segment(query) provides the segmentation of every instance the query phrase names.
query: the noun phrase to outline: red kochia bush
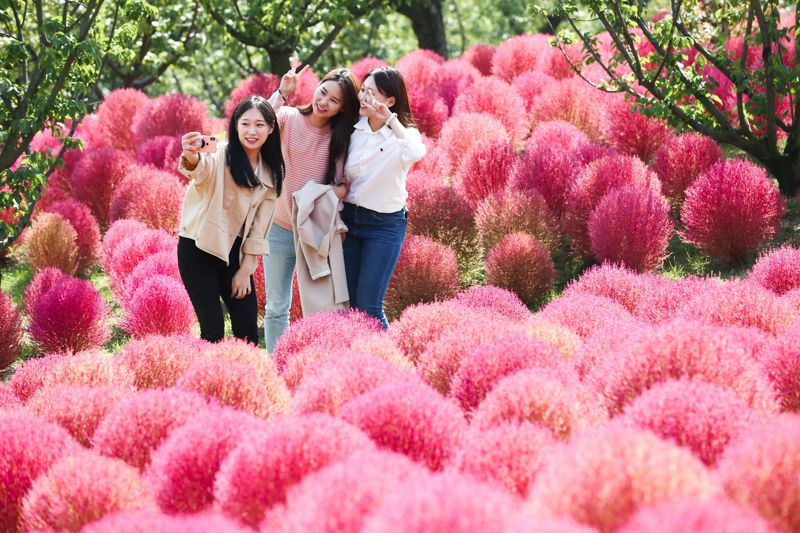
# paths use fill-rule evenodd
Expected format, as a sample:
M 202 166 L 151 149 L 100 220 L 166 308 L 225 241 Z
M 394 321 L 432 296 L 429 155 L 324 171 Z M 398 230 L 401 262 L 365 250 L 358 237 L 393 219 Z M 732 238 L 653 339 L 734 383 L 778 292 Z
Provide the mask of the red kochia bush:
M 379 67 L 390 66 L 386 62 L 379 58 L 372 56 L 367 56 L 360 59 L 351 65 L 350 70 L 353 75 L 359 83 L 363 82 L 369 72 Z
M 412 166 L 407 182 L 407 186 L 410 186 L 413 181 L 420 179 L 416 176 L 421 176 L 426 179 L 430 179 L 438 183 L 445 183 L 452 170 L 453 166 L 452 162 L 445 148 L 434 140 L 423 135 L 422 140 L 426 147 L 426 153 L 424 157 Z
M 50 267 L 55 267 L 69 275 L 76 274 L 78 267 L 77 234 L 73 227 L 62 215 L 55 213 L 40 213 L 32 221 L 30 226 L 23 234 L 22 256 L 34 272 Z
M 23 503 L 21 522 L 26 530 L 49 529 L 60 531 L 78 531 L 84 526 L 109 514 L 123 510 L 156 509 L 151 489 L 140 476 L 136 469 L 119 460 L 108 458 L 87 451 L 79 454 L 64 457 L 50 468 L 47 473 L 34 482 Z
M 458 294 L 452 301 L 477 310 L 484 310 L 494 314 L 495 313 L 513 321 L 525 320 L 531 317 L 530 312 L 517 295 L 510 291 L 491 285 L 484 286 L 480 285 L 474 285 Z
M 169 94 L 155 98 L 142 108 L 134 115 L 132 127 L 135 143 L 140 144 L 151 138 L 161 135 L 181 135 L 190 131 L 209 132 L 211 124 L 207 108 L 201 101 L 194 97 L 181 94 Z
M 434 470 L 441 469 L 458 447 L 468 426 L 461 411 L 456 404 L 444 398 L 428 386 L 418 382 L 409 381 L 385 385 L 367 392 L 345 404 L 340 411 L 340 417 L 361 429 L 380 447 L 404 454 Z
M 784 414 L 755 425 L 729 445 L 719 463 L 718 471 L 723 487 L 730 498 L 744 506 L 750 507 L 785 532 L 800 530 L 800 479 L 797 474 L 800 469 L 800 416 L 795 414 Z
M 172 234 L 177 233 L 185 188 L 183 182 L 173 172 L 161 171 L 147 165 L 134 170 L 126 175 L 117 186 L 112 196 L 109 215 L 112 222 L 119 219 L 132 219 L 139 220 L 152 228 L 163 229 Z
M 7 384 L 0 384 L 0 411 L 5 410 L 13 410 L 22 407 L 22 403 L 15 393 L 13 388 Z
M 125 300 L 128 301 L 134 295 L 138 288 L 148 281 L 151 277 L 156 275 L 169 277 L 179 281 L 181 280 L 177 262 L 177 255 L 169 252 L 159 252 L 144 259 L 135 267 L 126 281 L 124 293 L 126 294 Z
M 459 189 L 467 199 L 475 204 L 492 194 L 503 190 L 516 160 L 516 154 L 509 143 L 501 140 L 493 139 L 488 139 L 479 142 L 471 147 L 467 152 L 456 174 L 456 182 Z
M 441 97 L 430 88 L 423 87 L 418 85 L 408 85 L 408 95 L 410 107 L 417 127 L 419 131 L 426 135 L 434 138 L 438 137 L 442 127 L 449 115 L 447 103 Z
M 623 265 L 640 272 L 651 271 L 660 265 L 666 256 L 667 248 L 673 232 L 673 224 L 669 216 L 670 208 L 666 198 L 656 191 L 632 187 L 621 187 L 607 193 L 600 201 L 590 215 L 587 226 L 592 253 L 599 262 L 607 261 Z
M 560 243 L 561 238 L 558 228 L 558 221 L 551 211 L 542 195 L 537 190 L 516 190 L 507 188 L 488 196 L 479 203 L 475 211 L 475 223 L 484 246 L 487 250 L 492 248 L 507 235 L 520 232 L 529 234 L 535 237 L 550 250 L 555 250 Z
M 106 95 L 97 110 L 97 127 L 106 141 L 111 147 L 133 153 L 137 150 L 131 127 L 135 113 L 149 102 L 149 98 L 141 90 L 130 88 L 121 88 L 112 91 Z
M 330 464 L 339 461 L 360 450 L 372 449 L 373 445 L 367 436 L 356 428 L 336 418 L 321 414 L 312 414 L 299 417 L 282 417 L 258 430 L 245 434 L 239 443 L 222 464 L 214 484 L 216 508 L 252 527 L 258 527 L 267 509 L 285 501 L 287 489 L 298 482 L 306 475 Z
M 533 70 L 539 70 L 539 66 L 551 47 L 549 43 L 549 36 L 542 34 L 535 35 L 518 35 L 505 40 L 498 47 L 493 59 L 492 74 L 502 79 L 510 81 L 526 71 Z
M 664 194 L 678 204 L 682 203 L 685 191 L 698 176 L 722 157 L 722 150 L 713 139 L 696 133 L 685 133 L 669 138 L 657 151 L 651 165 L 661 181 Z
M 17 397 L 23 402 L 27 401 L 36 391 L 40 389 L 45 378 L 61 359 L 64 356 L 60 354 L 54 354 L 43 357 L 33 357 L 26 360 L 18 367 L 12 376 L 9 383 Z
M 473 217 L 474 205 L 452 186 L 437 182 L 431 178 L 417 173 L 414 180 L 408 184 L 409 197 L 407 204 L 409 209 L 408 222 L 408 234 L 427 236 L 443 244 L 451 246 L 461 255 L 470 253 L 475 247 L 477 234 Z
M 579 150 L 591 144 L 586 134 L 571 123 L 561 120 L 555 120 L 539 123 L 533 130 L 530 136 L 526 142 L 526 150 L 532 150 L 549 146 L 555 148 L 570 151 Z
M 130 370 L 120 364 L 107 354 L 96 350 L 88 350 L 74 354 L 51 354 L 39 360 L 40 364 L 33 367 L 25 380 L 19 384 L 23 386 L 18 395 L 31 394 L 40 389 L 44 389 L 58 385 L 91 386 L 91 387 L 112 386 L 129 390 L 134 390 L 133 377 Z
M 100 260 L 101 267 L 105 272 L 109 273 L 111 268 L 111 261 L 117 246 L 130 236 L 148 229 L 146 225 L 138 220 L 127 220 L 118 220 L 111 224 L 103 237 L 101 249 Z
M 549 207 L 556 215 L 561 216 L 564 212 L 567 195 L 582 165 L 573 152 L 558 146 L 545 145 L 536 147 L 530 146 L 516 164 L 509 179 L 509 186 L 514 189 L 525 191 L 534 190 L 542 194 Z
M 457 97 L 467 89 L 477 80 L 482 76 L 479 70 L 470 63 L 461 58 L 457 58 L 448 61 L 440 66 L 438 74 L 438 93 L 444 100 L 447 105 L 448 112 L 452 111 Z
M 0 413 L 0 527 L 4 531 L 18 531 L 21 503 L 34 480 L 44 473 L 62 456 L 79 452 L 82 448 L 62 427 L 22 412 L 10 413 Z
M 551 455 L 534 483 L 529 500 L 534 509 L 556 515 L 566 515 L 603 532 L 613 531 L 624 523 L 641 507 L 680 498 L 707 497 L 713 494 L 716 488 L 706 467 L 688 451 L 665 441 L 647 431 L 611 424 L 601 428 L 587 432 L 577 437 Z
M 562 296 L 569 296 L 576 293 L 586 293 L 609 298 L 623 305 L 628 311 L 635 312 L 651 284 L 661 279 L 650 276 L 643 276 L 625 267 L 604 262 L 602 265 L 592 267 L 581 274 L 580 278 L 570 282 L 563 292 Z
M 800 287 L 800 248 L 785 245 L 779 248 L 771 250 L 759 257 L 747 278 L 779 295 L 784 294 Z
M 108 213 L 113 191 L 117 184 L 134 166 L 134 162 L 131 156 L 126 152 L 109 148 L 88 149 L 72 171 L 72 185 L 74 198 L 79 198 L 90 207 L 101 228 L 106 228 L 109 222 Z
M 681 500 L 673 502 L 667 502 L 651 507 L 644 508 L 637 513 L 618 531 L 622 533 L 647 533 L 655 531 L 662 533 L 705 533 L 711 531 L 722 533 L 774 533 L 774 527 L 750 508 L 737 505 L 722 497 L 716 497 L 709 500 Z
M 138 389 L 153 388 L 166 388 L 174 386 L 178 378 L 193 362 L 197 362 L 203 356 L 197 355 L 205 343 L 192 336 L 164 336 L 154 335 L 131 340 L 124 344 L 116 357 L 119 363 L 130 369 L 134 375 L 135 385 Z
M 546 89 L 558 83 L 553 77 L 546 73 L 535 71 L 527 71 L 514 78 L 511 83 L 514 88 L 522 98 L 525 104 L 526 110 L 530 111 L 539 95 Z
M 539 315 L 543 319 L 565 325 L 579 335 L 584 338 L 602 327 L 614 324 L 622 324 L 633 320 L 631 314 L 620 304 L 609 298 L 587 294 L 575 294 L 568 296 L 563 296 L 554 300 L 544 307 Z
M 123 329 L 137 337 L 156 334 L 165 335 L 172 335 L 189 334 L 195 321 L 195 314 L 190 300 L 182 283 L 174 278 L 162 275 L 155 275 L 142 283 L 124 304 L 126 315 Z
M 123 296 L 126 282 L 128 277 L 140 262 L 150 256 L 160 252 L 168 252 L 175 253 L 176 245 L 175 239 L 164 230 L 145 229 L 139 232 L 134 232 L 115 246 L 110 262 L 108 273 L 111 280 L 112 288 L 116 294 Z
M 232 115 L 235 108 L 241 101 L 252 95 L 258 95 L 268 99 L 278 88 L 280 84 L 280 77 L 275 74 L 258 72 L 244 79 L 233 89 L 225 103 L 225 110 L 224 115 L 227 119 Z
M 728 262 L 739 260 L 754 250 L 761 243 L 774 237 L 780 229 L 780 220 L 785 208 L 785 203 L 779 191 L 764 169 L 751 162 L 739 159 L 732 159 L 718 162 L 702 173 L 686 191 L 686 199 L 681 210 L 681 220 L 685 228 L 680 234 L 685 241 L 696 246 L 703 252 L 721 261 Z
M 800 327 L 794 327 L 784 333 L 765 347 L 760 355 L 760 361 L 765 373 L 769 378 L 778 395 L 782 409 L 788 411 L 800 411 Z
M 455 102 L 453 109 L 453 115 L 465 113 L 487 113 L 496 117 L 503 125 L 510 136 L 515 147 L 521 147 L 524 139 L 529 131 L 529 125 L 526 115 L 521 110 L 525 109 L 525 103 L 510 84 L 496 77 L 484 77 L 476 80 L 472 85 L 459 95 Z
M 642 429 L 649 429 L 663 438 L 689 448 L 707 465 L 713 465 L 729 443 L 756 421 L 757 417 L 745 402 L 720 385 L 683 378 L 678 380 L 669 380 L 646 391 L 624 410 L 623 420 Z
M 59 214 L 67 220 L 76 232 L 77 272 L 86 272 L 98 261 L 100 242 L 100 229 L 88 206 L 75 200 L 65 200 L 54 203 L 47 207 L 47 212 Z
M 185 183 L 187 179 L 184 175 L 177 170 L 177 164 L 182 150 L 180 136 L 157 136 L 146 141 L 142 146 L 138 147 L 135 160 L 143 165 L 152 167 L 169 172 L 179 177 L 181 183 Z
M 202 531 L 232 533 L 251 533 L 251 530 L 220 514 L 211 512 L 188 515 L 171 516 L 158 511 L 144 510 L 136 511 L 123 511 L 111 514 L 100 520 L 93 522 L 82 529 L 82 533 L 197 533 Z
M 19 312 L 15 306 L 11 298 L 0 290 L 0 370 L 4 369 L 14 361 L 19 353 L 21 347 L 22 333 L 22 325 L 20 319 Z
M 470 46 L 464 54 L 463 58 L 477 68 L 483 76 L 488 76 L 492 74 L 492 68 L 493 58 L 496 52 L 495 47 L 489 44 L 481 43 Z
M 543 91 L 530 109 L 531 122 L 534 126 L 541 122 L 556 120 L 563 120 L 571 123 L 584 132 L 591 141 L 598 142 L 603 139 L 605 132 L 602 118 L 603 110 L 602 99 L 603 95 L 579 78 L 562 80 Z
M 635 156 L 647 163 L 672 135 L 672 130 L 665 121 L 646 116 L 638 111 L 631 111 L 632 103 L 623 98 L 611 100 L 605 110 L 604 120 L 606 125 L 606 138 L 611 146 L 624 154 Z
M 394 320 L 409 305 L 449 298 L 457 293 L 459 285 L 458 271 L 456 254 L 454 250 L 425 236 L 411 235 L 405 239 L 399 258 L 385 296 L 385 310 L 388 320 Z
M 524 233 L 513 233 L 506 236 L 488 252 L 486 259 L 486 279 L 488 283 L 515 292 L 526 305 L 533 306 L 552 288 L 555 277 L 555 269 L 547 246 L 534 237 Z
M 440 65 L 445 62 L 444 58 L 430 50 L 422 49 L 417 49 L 403 56 L 396 62 L 395 66 L 401 73 L 405 81 L 406 85 L 416 85 L 425 88 L 432 88 L 438 83 L 438 72 Z
M 483 140 L 491 139 L 503 141 L 509 141 L 509 135 L 503 124 L 494 116 L 488 113 L 462 113 L 453 116 L 445 122 L 440 134 L 439 143 L 446 151 L 456 171 L 459 167 L 469 149 L 476 144 Z
M 107 316 L 109 311 L 100 294 L 89 281 L 72 278 L 62 282 L 52 288 L 38 299 L 31 317 L 29 332 L 32 338 L 43 352 L 79 351 L 100 346 L 108 339 L 109 333 L 106 323 Z

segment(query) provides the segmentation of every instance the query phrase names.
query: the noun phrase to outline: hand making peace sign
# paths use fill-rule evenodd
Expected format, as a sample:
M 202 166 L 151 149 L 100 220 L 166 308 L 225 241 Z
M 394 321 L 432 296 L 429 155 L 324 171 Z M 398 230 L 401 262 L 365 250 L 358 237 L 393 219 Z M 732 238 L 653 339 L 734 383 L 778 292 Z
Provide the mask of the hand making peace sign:
M 293 94 L 296 89 L 299 77 L 309 69 L 310 65 L 306 64 L 298 73 L 295 69 L 291 67 L 283 76 L 280 83 L 279 89 L 284 98 L 288 98 Z

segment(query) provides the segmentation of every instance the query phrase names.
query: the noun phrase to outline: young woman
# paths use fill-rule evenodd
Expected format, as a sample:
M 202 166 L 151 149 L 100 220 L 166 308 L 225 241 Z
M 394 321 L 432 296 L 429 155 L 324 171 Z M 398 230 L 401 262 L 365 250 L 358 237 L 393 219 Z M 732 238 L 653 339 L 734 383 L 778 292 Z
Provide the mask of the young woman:
M 354 127 L 345 172 L 349 188 L 341 216 L 349 231 L 343 245 L 350 305 L 380 320 L 385 329 L 388 325 L 383 306 L 383 300 L 404 240 L 407 222 L 405 203 L 408 195 L 405 185 L 408 172 L 411 166 L 425 155 L 426 150 L 411 113 L 404 81 L 400 72 L 391 67 L 382 67 L 369 72 L 360 89 L 360 119 Z
M 299 108 L 285 106 L 278 108 L 277 115 L 281 130 L 282 152 L 286 167 L 284 189 L 276 204 L 275 221 L 269 235 L 270 256 L 263 258 L 267 293 L 266 297 L 265 336 L 267 350 L 271 353 L 278 338 L 289 325 L 289 312 L 291 304 L 292 282 L 296 259 L 291 220 L 293 194 L 309 181 L 331 185 L 340 181 L 353 127 L 358 118 L 359 106 L 357 83 L 348 69 L 335 69 L 326 74 L 318 84 L 310 104 Z M 280 88 L 269 100 L 277 107 L 293 93 L 299 74 L 291 70 L 282 78 Z M 337 195 L 343 199 L 347 187 L 340 184 L 336 189 Z
M 180 274 L 199 321 L 202 339 L 214 342 L 224 337 L 224 320 L 220 297 L 229 311 L 234 336 L 258 345 L 257 302 L 253 287 L 252 274 L 256 270 L 258 257 L 268 253 L 267 238 L 274 214 L 276 198 L 281 194 L 284 175 L 284 165 L 280 145 L 280 131 L 274 110 L 266 100 L 259 96 L 251 96 L 236 107 L 230 120 L 227 143 L 220 143 L 214 152 L 200 153 L 201 132 L 189 132 L 182 137 L 182 153 L 179 170 L 191 180 L 185 194 L 178 242 L 178 263 Z

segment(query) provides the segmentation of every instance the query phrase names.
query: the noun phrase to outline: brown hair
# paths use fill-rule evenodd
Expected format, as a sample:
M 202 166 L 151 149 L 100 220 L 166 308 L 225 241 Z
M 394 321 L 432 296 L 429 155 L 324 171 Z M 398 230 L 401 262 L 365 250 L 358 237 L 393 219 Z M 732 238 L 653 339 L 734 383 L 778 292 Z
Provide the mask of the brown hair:
M 395 97 L 395 104 L 388 109 L 396 114 L 398 119 L 404 127 L 416 127 L 415 121 L 412 114 L 408 98 L 407 91 L 403 76 L 397 69 L 390 67 L 379 67 L 369 72 L 365 78 L 372 76 L 376 86 L 381 93 L 387 97 Z

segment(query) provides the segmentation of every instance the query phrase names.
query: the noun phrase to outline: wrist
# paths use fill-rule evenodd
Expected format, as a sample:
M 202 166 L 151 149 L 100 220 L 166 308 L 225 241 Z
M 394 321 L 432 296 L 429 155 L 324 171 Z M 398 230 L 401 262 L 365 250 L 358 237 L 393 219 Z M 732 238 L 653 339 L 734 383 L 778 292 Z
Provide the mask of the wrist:
M 392 122 L 397 119 L 397 114 L 393 112 L 392 112 L 386 120 L 385 119 L 384 125 L 392 127 L 391 126 Z

